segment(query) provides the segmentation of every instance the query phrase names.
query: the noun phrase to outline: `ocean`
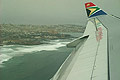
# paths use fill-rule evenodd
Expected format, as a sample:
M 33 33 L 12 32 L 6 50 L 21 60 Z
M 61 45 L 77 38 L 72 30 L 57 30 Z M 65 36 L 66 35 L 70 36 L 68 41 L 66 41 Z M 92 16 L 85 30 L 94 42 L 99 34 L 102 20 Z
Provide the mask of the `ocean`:
M 48 43 L 50 44 L 34 45 L 30 46 L 24 45 L 5 45 L 1 47 L 0 48 L 0 80 L 48 80 L 53 76 L 64 61 L 67 57 L 72 51 L 74 49 L 70 48 L 68 48 L 67 49 L 66 44 L 70 42 L 71 40 L 64 39 L 62 40 L 52 40 Z

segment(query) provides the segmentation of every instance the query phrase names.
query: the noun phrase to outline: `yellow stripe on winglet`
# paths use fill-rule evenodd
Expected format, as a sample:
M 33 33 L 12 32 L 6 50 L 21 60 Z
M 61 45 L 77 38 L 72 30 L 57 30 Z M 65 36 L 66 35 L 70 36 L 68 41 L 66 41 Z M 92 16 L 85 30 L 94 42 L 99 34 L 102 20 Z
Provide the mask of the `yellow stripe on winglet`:
M 89 16 L 97 9 L 95 8 L 89 8 L 90 12 L 91 11 L 89 15 Z

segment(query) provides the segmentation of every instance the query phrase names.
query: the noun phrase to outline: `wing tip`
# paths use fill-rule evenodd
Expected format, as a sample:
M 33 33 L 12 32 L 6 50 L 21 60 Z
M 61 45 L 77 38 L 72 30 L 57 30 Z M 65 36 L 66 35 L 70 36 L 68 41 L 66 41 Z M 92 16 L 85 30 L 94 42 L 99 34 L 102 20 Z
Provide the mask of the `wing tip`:
M 101 15 L 107 15 L 107 13 L 106 12 L 102 10 L 93 3 L 91 2 L 86 2 L 85 5 L 86 10 L 88 18 L 89 18 Z

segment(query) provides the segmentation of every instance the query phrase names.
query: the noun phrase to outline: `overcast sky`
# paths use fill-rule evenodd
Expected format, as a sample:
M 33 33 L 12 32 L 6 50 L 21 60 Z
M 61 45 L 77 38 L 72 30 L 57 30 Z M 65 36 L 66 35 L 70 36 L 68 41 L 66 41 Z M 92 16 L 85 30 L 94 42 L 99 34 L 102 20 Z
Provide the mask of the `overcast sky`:
M 88 0 L 1 0 L 0 5 L 0 23 L 5 23 L 22 24 L 78 24 L 85 25 L 87 19 L 85 10 L 84 3 L 90 1 Z M 114 14 L 118 16 L 120 16 L 120 0 L 90 0 L 104 10 L 109 13 Z

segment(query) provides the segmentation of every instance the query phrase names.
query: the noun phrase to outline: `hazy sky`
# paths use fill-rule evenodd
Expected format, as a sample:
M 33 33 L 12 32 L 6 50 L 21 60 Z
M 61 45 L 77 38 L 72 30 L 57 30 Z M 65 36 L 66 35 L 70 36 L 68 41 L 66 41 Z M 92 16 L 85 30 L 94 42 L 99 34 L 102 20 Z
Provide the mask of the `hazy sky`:
M 85 10 L 84 3 L 90 1 L 90 0 L 1 0 L 0 5 L 0 23 L 6 23 L 23 24 L 78 24 L 85 25 L 87 19 Z M 101 8 L 110 13 L 120 16 L 120 0 L 91 0 L 93 2 Z

